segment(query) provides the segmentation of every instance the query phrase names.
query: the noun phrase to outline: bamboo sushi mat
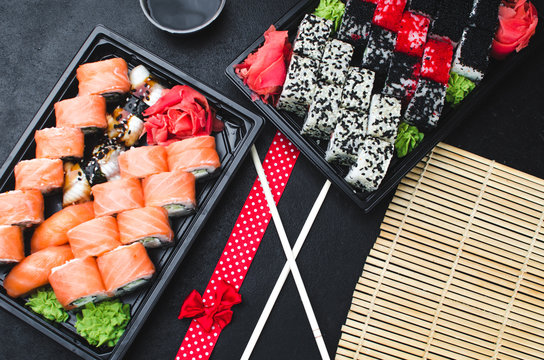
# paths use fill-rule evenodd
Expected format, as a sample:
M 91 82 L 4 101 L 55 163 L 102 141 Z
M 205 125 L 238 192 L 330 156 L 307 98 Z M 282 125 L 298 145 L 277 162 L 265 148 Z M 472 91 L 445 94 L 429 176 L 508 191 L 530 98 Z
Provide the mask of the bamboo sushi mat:
M 532 176 L 445 144 L 441 143 L 403 179 L 385 215 L 379 236 L 366 261 L 363 273 L 356 286 L 350 310 L 339 343 L 336 360 L 359 359 L 397 360 L 430 359 L 478 360 L 489 359 L 514 360 L 544 360 L 544 232 L 542 228 L 544 217 L 544 180 Z

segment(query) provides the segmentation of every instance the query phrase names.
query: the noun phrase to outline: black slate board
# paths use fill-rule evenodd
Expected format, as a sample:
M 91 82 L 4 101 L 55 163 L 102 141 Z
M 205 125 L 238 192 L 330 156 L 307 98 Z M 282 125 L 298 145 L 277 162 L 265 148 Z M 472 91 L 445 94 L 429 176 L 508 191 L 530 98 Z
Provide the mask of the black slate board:
M 0 193 L 14 189 L 13 167 L 21 160 L 35 158 L 34 130 L 55 126 L 54 103 L 77 95 L 77 81 L 75 74 L 78 65 L 115 56 L 125 58 L 130 68 L 142 64 L 167 87 L 179 84 L 187 84 L 205 95 L 211 105 L 217 112 L 217 117 L 225 123 L 225 128 L 222 132 L 215 134 L 217 149 L 222 165 L 220 175 L 207 182 L 197 184 L 198 210 L 194 215 L 174 220 L 171 225 L 175 233 L 176 245 L 170 248 L 149 250 L 149 254 L 156 267 L 156 274 L 149 286 L 120 298 L 123 302 L 131 305 L 131 319 L 123 336 L 114 348 L 95 348 L 77 334 L 74 327 L 75 315 L 71 314 L 67 323 L 53 324 L 45 320 L 25 307 L 23 299 L 13 299 L 7 296 L 5 290 L 0 286 L 0 307 L 11 313 L 85 359 L 121 359 L 129 347 L 178 267 L 221 198 L 263 126 L 264 122 L 262 118 L 252 113 L 200 82 L 135 44 L 102 26 L 98 25 L 89 36 L 36 114 L 3 165 L 0 170 Z M 46 214 L 51 214 L 60 209 L 61 195 L 46 196 Z M 0 279 L 1 283 L 11 268 L 4 265 L 0 270 Z M 27 249 L 32 230 L 26 230 L 25 235 L 25 244 Z
M 278 129 L 284 133 L 315 166 L 366 213 L 370 212 L 376 205 L 391 193 L 406 174 L 437 144 L 445 138 L 486 99 L 491 90 L 497 86 L 514 69 L 520 66 L 527 59 L 537 55 L 541 51 L 544 40 L 544 36 L 541 24 L 537 30 L 528 47 L 519 53 L 514 53 L 501 62 L 492 60 L 488 72 L 483 80 L 463 101 L 461 105 L 453 109 L 446 104 L 437 128 L 425 134 L 425 138 L 419 146 L 406 156 L 400 159 L 395 155 L 391 162 L 386 175 L 380 186 L 376 191 L 363 193 L 355 190 L 344 180 L 348 168 L 328 163 L 324 158 L 326 147 L 325 142 L 302 136 L 300 132 L 303 123 L 303 119 L 298 118 L 287 112 L 278 110 L 273 106 L 258 100 L 254 102 L 257 107 Z M 304 15 L 313 11 L 320 2 L 317 0 L 302 1 L 291 9 L 279 20 L 274 25 L 277 30 L 289 30 L 289 40 L 294 40 L 298 26 Z M 234 66 L 243 62 L 247 56 L 257 50 L 264 41 L 264 36 L 260 36 L 225 69 L 226 76 L 250 99 L 253 93 L 235 73 Z

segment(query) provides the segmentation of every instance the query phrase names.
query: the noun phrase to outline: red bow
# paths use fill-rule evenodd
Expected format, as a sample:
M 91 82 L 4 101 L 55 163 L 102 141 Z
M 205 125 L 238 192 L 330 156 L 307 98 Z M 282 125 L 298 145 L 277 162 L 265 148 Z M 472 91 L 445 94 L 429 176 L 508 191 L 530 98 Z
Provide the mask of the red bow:
M 233 312 L 230 310 L 232 306 L 241 303 L 241 296 L 231 284 L 221 280 L 217 285 L 217 289 L 213 295 L 214 299 L 210 299 L 209 303 L 214 303 L 213 307 L 204 304 L 202 297 L 196 290 L 193 290 L 183 303 L 178 319 L 189 318 L 195 318 L 206 332 L 210 332 L 213 325 L 217 325 L 222 329 L 231 321 Z

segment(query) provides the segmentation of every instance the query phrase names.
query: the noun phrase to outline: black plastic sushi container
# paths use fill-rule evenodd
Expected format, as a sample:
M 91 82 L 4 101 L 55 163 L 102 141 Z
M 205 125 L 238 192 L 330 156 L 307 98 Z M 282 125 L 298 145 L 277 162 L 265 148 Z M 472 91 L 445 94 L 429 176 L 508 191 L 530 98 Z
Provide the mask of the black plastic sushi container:
M 353 201 L 366 212 L 370 211 L 382 200 L 395 189 L 397 185 L 407 173 L 456 127 L 489 95 L 492 89 L 497 87 L 510 71 L 522 64 L 524 59 L 537 55 L 544 38 L 542 31 L 538 26 L 537 32 L 527 49 L 510 56 L 504 61 L 491 63 L 485 78 L 463 101 L 461 105 L 453 109 L 446 105 L 438 125 L 435 129 L 425 134 L 423 142 L 413 151 L 403 158 L 394 157 L 391 162 L 386 175 L 377 191 L 364 193 L 356 191 L 344 180 L 349 168 L 333 165 L 324 160 L 324 156 L 327 144 L 301 135 L 300 131 L 304 120 L 284 111 L 279 111 L 271 105 L 258 100 L 254 103 L 277 128 L 285 134 L 315 166 Z M 319 0 L 301 1 L 274 24 L 277 30 L 289 30 L 289 40 L 294 40 L 298 25 L 306 13 L 312 13 L 318 4 Z M 235 73 L 234 66 L 244 61 L 248 55 L 257 50 L 264 43 L 264 37 L 260 36 L 226 68 L 226 76 L 250 99 L 252 92 Z M 459 31 L 459 38 L 463 30 L 462 26 Z M 356 62 L 352 66 L 360 66 Z M 263 32 L 267 29 L 263 25 Z M 461 12 L 466 10 L 456 9 Z
M 217 117 L 224 122 L 224 130 L 215 134 L 216 146 L 222 165 L 219 175 L 209 181 L 197 184 L 197 195 L 198 209 L 194 215 L 173 220 L 171 225 L 175 235 L 175 246 L 162 249 L 150 249 L 148 253 L 157 271 L 148 286 L 120 298 L 122 302 L 130 305 L 131 319 L 123 335 L 115 347 L 94 347 L 77 334 L 74 325 L 76 318 L 74 313 L 66 323 L 54 324 L 47 321 L 24 306 L 24 299 L 15 299 L 8 297 L 5 291 L 0 285 L 0 307 L 9 312 L 85 359 L 122 359 L 140 329 L 193 243 L 220 200 L 262 128 L 265 120 L 238 105 L 209 87 L 135 44 L 99 25 L 92 32 L 59 80 L 37 113 L 0 170 L 0 193 L 14 189 L 14 166 L 21 160 L 34 158 L 35 151 L 34 134 L 35 130 L 55 126 L 54 103 L 77 95 L 76 68 L 83 63 L 97 61 L 113 57 L 121 57 L 127 61 L 129 68 L 142 64 L 167 88 L 180 83 L 189 85 L 204 95 L 217 112 Z M 62 208 L 62 194 L 45 197 L 45 214 L 49 216 Z M 3 266 L 0 270 L 0 279 L 1 283 L 11 268 Z M 26 249 L 28 247 L 30 232 L 25 232 Z

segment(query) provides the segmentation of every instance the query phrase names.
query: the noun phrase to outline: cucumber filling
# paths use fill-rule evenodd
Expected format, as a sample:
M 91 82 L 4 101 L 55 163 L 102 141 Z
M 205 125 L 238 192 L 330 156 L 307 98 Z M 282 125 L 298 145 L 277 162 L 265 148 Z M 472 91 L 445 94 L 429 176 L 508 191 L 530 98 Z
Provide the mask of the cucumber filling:
M 117 290 L 116 292 L 119 294 L 120 293 L 124 293 L 129 292 L 147 283 L 147 279 L 139 279 L 125 285 Z
M 79 307 L 84 305 L 90 302 L 94 302 L 97 298 L 96 296 L 87 296 L 75 300 L 71 303 L 69 304 L 72 306 Z
M 209 174 L 207 170 L 203 169 L 199 169 L 192 171 L 192 172 L 196 179 L 197 178 L 201 178 L 207 176 Z
M 146 247 L 158 247 L 161 245 L 161 241 L 158 238 L 154 237 L 147 237 L 140 240 L 140 242 Z
M 172 212 L 179 212 L 187 210 L 185 205 L 175 204 L 167 204 L 169 205 L 165 205 L 164 207 L 169 213 Z

